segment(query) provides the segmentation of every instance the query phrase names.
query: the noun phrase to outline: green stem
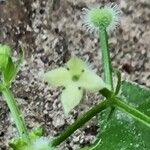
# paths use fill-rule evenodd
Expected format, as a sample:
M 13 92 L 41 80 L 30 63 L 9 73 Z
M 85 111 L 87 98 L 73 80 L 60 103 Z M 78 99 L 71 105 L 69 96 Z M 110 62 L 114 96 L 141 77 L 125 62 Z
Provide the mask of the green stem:
M 9 108 L 13 118 L 15 122 L 17 128 L 21 137 L 29 138 L 28 137 L 28 133 L 26 125 L 22 115 L 17 105 L 17 103 L 11 91 L 6 87 L 5 87 L 2 92 L 5 100 Z
M 149 128 L 150 126 L 150 117 L 144 114 L 131 106 L 130 106 L 121 100 L 117 98 L 115 98 L 114 101 L 114 105 L 116 106 L 120 109 L 128 113 L 128 114 L 142 123 L 148 126 Z
M 126 112 L 133 117 L 146 125 L 150 127 L 150 117 L 149 117 L 136 109 L 123 102 L 124 101 L 120 99 L 115 96 L 113 92 L 112 92 L 107 89 L 103 89 L 99 92 L 106 98 L 106 100 L 99 104 L 95 106 L 86 113 L 84 114 L 71 125 L 59 136 L 55 138 L 52 142 L 52 146 L 55 147 L 57 146 L 64 141 L 73 133 L 79 128 L 83 125 L 93 117 L 97 114 L 104 110 L 105 109 L 113 106 L 117 107 Z
M 99 104 L 95 106 L 91 109 L 85 114 L 83 115 L 79 118 L 71 125 L 58 137 L 52 141 L 52 146 L 54 146 L 54 147 L 58 145 L 66 139 L 79 128 L 83 125 L 98 113 L 105 109 L 111 105 L 111 101 L 106 100 L 104 101 Z
M 102 27 L 101 26 L 99 33 L 100 40 L 100 44 L 102 51 L 102 58 L 104 73 L 104 81 L 111 86 L 111 90 L 113 90 L 113 86 L 112 73 L 112 69 L 110 57 L 110 52 L 108 46 L 108 38 L 106 30 L 106 28 Z

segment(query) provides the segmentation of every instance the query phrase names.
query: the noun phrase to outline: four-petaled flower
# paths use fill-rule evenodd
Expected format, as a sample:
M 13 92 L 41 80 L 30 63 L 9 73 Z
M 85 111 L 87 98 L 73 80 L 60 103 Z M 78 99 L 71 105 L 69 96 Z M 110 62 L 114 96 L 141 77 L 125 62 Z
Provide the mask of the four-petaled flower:
M 63 86 L 64 88 L 64 89 L 61 96 L 61 100 L 64 110 L 65 114 L 67 115 L 75 106 L 79 104 L 82 98 L 84 90 L 92 92 L 95 92 L 100 90 L 107 86 L 106 85 L 102 79 L 97 75 L 96 76 L 95 72 L 88 68 L 87 64 L 80 59 L 75 56 L 74 56 L 67 62 L 65 67 L 61 67 L 57 69 L 55 69 L 44 74 L 44 80 L 53 85 L 58 86 Z

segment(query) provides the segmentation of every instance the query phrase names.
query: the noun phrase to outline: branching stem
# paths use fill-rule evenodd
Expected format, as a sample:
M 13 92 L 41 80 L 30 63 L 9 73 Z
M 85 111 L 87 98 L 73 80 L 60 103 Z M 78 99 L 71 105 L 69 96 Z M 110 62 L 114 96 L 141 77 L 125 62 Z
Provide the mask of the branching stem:
M 112 92 L 107 89 L 104 89 L 100 91 L 102 95 L 106 98 L 106 100 L 95 106 L 86 113 L 83 115 L 78 119 L 71 125 L 59 136 L 55 138 L 52 142 L 52 146 L 56 147 L 58 145 L 64 141 L 66 139 L 79 128 L 83 125 L 93 117 L 97 114 L 99 113 L 108 107 L 112 107 L 113 106 L 117 107 L 122 110 L 126 112 L 134 118 L 143 123 L 149 127 L 150 127 L 150 117 L 146 115 L 134 108 L 130 106 L 124 102 L 120 99 L 115 96 L 113 92 Z
M 120 109 L 126 112 L 131 116 L 147 126 L 150 127 L 150 117 L 144 114 L 131 106 L 127 104 L 118 98 L 115 98 L 114 101 L 114 106 L 116 106 Z
M 52 146 L 54 146 L 54 147 L 58 145 L 62 142 L 67 138 L 79 128 L 83 125 L 98 113 L 110 106 L 111 102 L 107 100 L 105 101 L 104 101 L 97 105 L 91 109 L 86 113 L 79 118 L 71 125 L 65 130 L 62 134 L 52 141 Z

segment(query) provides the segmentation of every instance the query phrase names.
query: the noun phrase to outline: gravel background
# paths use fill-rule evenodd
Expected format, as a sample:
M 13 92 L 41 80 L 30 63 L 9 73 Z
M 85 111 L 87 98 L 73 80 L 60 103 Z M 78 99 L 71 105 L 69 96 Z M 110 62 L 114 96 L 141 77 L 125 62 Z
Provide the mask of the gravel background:
M 49 86 L 45 83 L 43 83 L 40 77 L 43 72 L 57 67 L 63 65 L 69 58 L 71 54 L 75 54 L 80 57 L 89 62 L 100 76 L 102 71 L 99 55 L 98 56 L 99 47 L 97 37 L 88 33 L 83 29 L 81 17 L 82 8 L 94 4 L 104 4 L 115 1 L 97 0 L 27 0 L 0 0 L 0 43 L 8 43 L 14 49 L 14 56 L 16 56 L 19 51 L 20 45 L 25 48 L 26 59 L 12 87 L 15 95 L 20 104 L 25 116 L 29 129 L 40 125 L 44 126 L 46 133 L 49 137 L 57 136 L 61 132 L 70 124 L 74 122 L 80 114 L 88 110 L 90 106 L 96 104 L 99 97 L 94 95 L 89 94 L 84 98 L 88 100 L 71 112 L 69 116 L 66 118 L 63 113 L 59 95 L 61 94 L 60 90 Z M 146 86 L 150 87 L 150 0 L 117 0 L 116 2 L 121 8 L 123 12 L 120 28 L 114 33 L 110 35 L 109 44 L 110 42 L 111 55 L 113 66 L 121 70 L 123 78 L 131 80 Z M 88 145 L 94 140 L 97 130 L 96 119 L 93 119 L 81 129 L 75 132 L 66 143 L 63 143 L 59 149 L 71 150 Z M 17 134 L 8 109 L 1 96 L 0 98 L 0 150 L 7 150 L 7 141 L 13 136 Z

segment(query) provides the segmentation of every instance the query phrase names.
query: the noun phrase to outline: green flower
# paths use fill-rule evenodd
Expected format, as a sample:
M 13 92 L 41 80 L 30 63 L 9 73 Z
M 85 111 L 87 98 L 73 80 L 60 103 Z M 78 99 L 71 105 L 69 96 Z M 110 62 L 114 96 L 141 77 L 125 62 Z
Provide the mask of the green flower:
M 67 62 L 65 67 L 61 67 L 57 69 L 55 69 L 44 74 L 44 80 L 48 82 L 50 84 L 56 86 L 63 86 L 64 88 L 64 89 L 61 96 L 61 100 L 64 110 L 65 114 L 67 115 L 75 106 L 79 104 L 82 98 L 84 89 L 85 90 L 91 92 L 95 92 L 100 90 L 107 86 L 106 85 L 101 78 L 97 75 L 92 70 L 88 68 L 87 64 L 80 59 L 74 56 Z
M 37 140 L 31 139 L 30 142 L 25 140 L 26 139 L 22 139 L 22 138 L 14 140 L 13 143 L 10 143 L 10 147 L 14 150 L 56 150 L 55 148 L 51 146 L 51 141 L 46 137 L 40 137 L 36 139 Z
M 55 148 L 51 147 L 50 140 L 46 137 L 42 137 L 38 139 L 34 142 L 33 143 L 31 147 L 32 148 L 27 149 L 30 150 L 55 150 L 53 149 Z
M 8 60 L 11 55 L 11 50 L 9 46 L 0 44 L 0 68 L 1 70 L 6 68 L 8 61 Z
M 29 134 L 29 139 L 28 139 L 21 137 L 14 139 L 9 143 L 9 146 L 14 150 L 56 150 L 55 148 L 51 146 L 51 140 L 48 138 L 43 136 L 44 132 L 43 134 L 43 130 L 40 126 L 39 128 L 33 129 Z
M 103 8 L 96 7 L 92 8 L 84 8 L 83 10 L 84 18 L 83 16 L 84 25 L 87 29 L 88 30 L 91 32 L 96 31 L 96 32 L 100 30 L 101 27 L 107 28 L 105 29 L 109 32 L 112 31 L 119 25 L 120 21 L 121 10 L 119 9 L 121 8 L 117 7 L 119 6 L 112 3 L 111 3 L 107 5 Z

